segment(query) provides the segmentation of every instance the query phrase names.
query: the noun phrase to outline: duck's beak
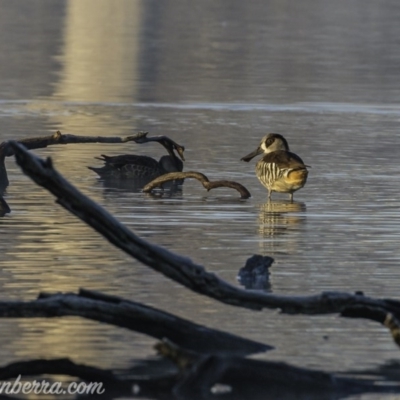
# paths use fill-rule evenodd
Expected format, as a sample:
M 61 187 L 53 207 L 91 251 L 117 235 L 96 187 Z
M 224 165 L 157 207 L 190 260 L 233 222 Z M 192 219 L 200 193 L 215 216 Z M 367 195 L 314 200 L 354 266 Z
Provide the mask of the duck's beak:
M 183 146 L 177 145 L 176 144 L 175 148 L 182 161 L 186 161 L 185 160 L 183 153 L 185 149 Z
M 260 148 L 262 147 L 258 147 L 257 149 L 245 156 L 246 157 L 241 158 L 242 161 L 248 162 L 254 158 L 256 156 L 263 153 L 263 149 Z

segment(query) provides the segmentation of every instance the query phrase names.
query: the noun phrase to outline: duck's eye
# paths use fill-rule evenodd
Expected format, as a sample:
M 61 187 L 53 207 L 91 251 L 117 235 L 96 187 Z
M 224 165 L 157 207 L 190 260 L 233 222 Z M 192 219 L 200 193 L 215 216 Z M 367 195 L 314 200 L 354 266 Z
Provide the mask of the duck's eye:
M 266 147 L 270 147 L 273 143 L 275 140 L 276 139 L 272 137 L 265 140 L 267 141 L 265 142 L 266 146 Z

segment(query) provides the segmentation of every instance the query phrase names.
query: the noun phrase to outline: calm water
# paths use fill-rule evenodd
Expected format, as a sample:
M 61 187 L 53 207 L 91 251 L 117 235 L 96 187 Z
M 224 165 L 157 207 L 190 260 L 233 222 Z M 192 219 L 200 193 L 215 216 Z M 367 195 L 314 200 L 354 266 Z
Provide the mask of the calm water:
M 252 198 L 242 202 L 235 191 L 220 188 L 207 194 L 197 181 L 186 181 L 181 193 L 159 197 L 104 186 L 86 166 L 101 165 L 94 156 L 130 153 L 160 156 L 164 153 L 158 144 L 52 146 L 35 152 L 42 157 L 52 156 L 58 170 L 83 192 L 97 201 L 141 237 L 187 256 L 234 284 L 238 271 L 252 254 L 270 255 L 276 259 L 270 274 L 273 293 L 307 295 L 325 290 L 362 291 L 371 296 L 399 298 L 400 229 L 398 156 L 400 109 L 400 4 L 396 1 L 256 1 L 249 3 L 240 1 L 168 2 L 123 0 L 19 1 L 0 0 L 0 141 L 60 132 L 85 135 L 124 136 L 140 130 L 167 135 L 186 147 L 185 169 L 201 171 L 213 179 L 238 180 L 252 192 Z M 54 203 L 52 196 L 23 176 L 11 157 L 6 163 L 11 183 L 5 197 L 13 212 L 0 220 L 0 286 L 3 299 L 33 299 L 39 291 L 75 291 L 82 286 L 149 304 L 199 322 L 276 346 L 276 350 L 260 357 L 284 360 L 296 365 L 333 371 L 376 369 L 399 359 L 399 352 L 384 328 L 371 322 L 327 317 L 283 316 L 267 311 L 261 313 L 230 307 L 191 293 L 117 250 L 96 233 Z M 71 357 L 74 361 L 110 368 L 124 368 L 154 353 L 152 338 L 75 318 L 55 320 L 1 320 L 1 363 L 37 357 Z M 254 175 L 254 165 L 238 161 L 257 146 L 262 136 L 271 131 L 283 133 L 296 153 L 312 166 L 307 186 L 295 194 L 295 203 L 289 204 L 286 195 L 275 195 L 271 204 L 266 203 L 266 192 Z

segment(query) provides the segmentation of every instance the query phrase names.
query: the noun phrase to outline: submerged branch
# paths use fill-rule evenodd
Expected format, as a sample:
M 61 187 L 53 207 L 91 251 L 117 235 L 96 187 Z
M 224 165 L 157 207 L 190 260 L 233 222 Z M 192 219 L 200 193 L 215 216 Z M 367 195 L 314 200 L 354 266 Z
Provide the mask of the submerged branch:
M 276 309 L 288 314 L 317 314 L 342 313 L 350 307 L 362 306 L 392 314 L 396 319 L 400 319 L 400 302 L 395 300 L 376 299 L 367 297 L 359 293 L 354 294 L 338 292 L 324 292 L 318 295 L 304 296 L 283 296 L 257 291 L 250 291 L 241 289 L 223 280 L 214 274 L 207 272 L 203 266 L 195 264 L 189 259 L 173 253 L 165 249 L 145 241 L 137 236 L 96 203 L 81 193 L 64 178 L 53 168 L 51 158 L 44 161 L 30 153 L 16 142 L 9 142 L 16 154 L 16 160 L 26 174 L 38 184 L 53 193 L 57 198 L 57 202 L 67 209 L 100 233 L 112 243 L 146 265 L 195 292 L 205 295 L 227 304 L 257 310 L 265 308 Z
M 201 182 L 204 188 L 208 191 L 212 189 L 222 187 L 226 187 L 231 188 L 237 190 L 240 194 L 242 199 L 246 199 L 251 197 L 250 192 L 244 186 L 239 183 L 232 181 L 225 180 L 213 181 L 209 181 L 206 175 L 198 172 L 192 171 L 188 171 L 186 172 L 173 172 L 165 174 L 155 179 L 149 183 L 143 188 L 143 192 L 151 192 L 154 188 L 161 187 L 165 183 L 170 181 L 183 179 L 192 178 L 196 179 Z

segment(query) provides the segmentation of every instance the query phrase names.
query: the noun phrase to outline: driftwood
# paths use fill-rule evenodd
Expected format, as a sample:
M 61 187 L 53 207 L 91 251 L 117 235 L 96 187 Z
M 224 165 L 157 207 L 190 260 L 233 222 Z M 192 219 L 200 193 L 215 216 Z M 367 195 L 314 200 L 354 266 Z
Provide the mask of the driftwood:
M 309 315 L 336 313 L 346 317 L 358 317 L 380 322 L 389 328 L 396 343 L 400 346 L 398 333 L 400 325 L 400 301 L 395 300 L 370 298 L 361 293 L 325 292 L 317 295 L 305 296 L 283 296 L 257 291 L 250 291 L 241 289 L 226 282 L 214 274 L 206 271 L 204 267 L 194 263 L 189 259 L 175 254 L 161 247 L 151 244 L 140 238 L 117 220 L 105 210 L 81 193 L 54 169 L 50 157 L 45 161 L 30 153 L 16 142 L 9 142 L 15 152 L 17 162 L 25 173 L 38 184 L 48 190 L 57 197 L 57 202 L 99 232 L 112 243 L 146 265 L 195 292 L 205 295 L 227 304 L 255 310 L 261 310 L 265 308 L 278 309 L 285 314 L 311 314 Z M 364 311 L 369 309 L 370 313 Z
M 148 335 L 159 340 L 167 338 L 182 347 L 199 353 L 248 355 L 254 353 L 263 352 L 273 348 L 270 346 L 220 331 L 202 326 L 176 316 L 139 303 L 100 293 L 81 289 L 78 295 L 70 293 L 66 294 L 41 294 L 37 300 L 29 301 L 0 301 L 0 318 L 25 318 L 77 316 L 125 328 Z
M 206 175 L 199 172 L 191 171 L 185 172 L 173 172 L 165 174 L 155 179 L 149 183 L 143 188 L 143 192 L 147 193 L 150 192 L 154 189 L 160 187 L 165 183 L 170 181 L 183 179 L 192 178 L 196 179 L 201 182 L 204 188 L 208 191 L 215 188 L 224 187 L 232 188 L 236 190 L 240 193 L 242 199 L 246 199 L 251 197 L 250 193 L 244 186 L 239 183 L 232 181 L 223 180 L 215 181 L 209 181 Z
M 140 132 L 134 135 L 123 138 L 119 137 L 81 136 L 69 134 L 62 134 L 59 130 L 54 134 L 49 136 L 29 138 L 18 140 L 24 147 L 30 150 L 35 149 L 44 148 L 52 145 L 84 143 L 126 143 L 132 141 L 139 143 L 147 134 L 147 132 Z M 4 190 L 9 184 L 7 173 L 5 166 L 5 158 L 14 155 L 13 149 L 8 145 L 8 141 L 0 143 L 0 194 L 4 193 Z

